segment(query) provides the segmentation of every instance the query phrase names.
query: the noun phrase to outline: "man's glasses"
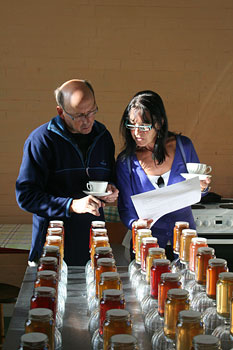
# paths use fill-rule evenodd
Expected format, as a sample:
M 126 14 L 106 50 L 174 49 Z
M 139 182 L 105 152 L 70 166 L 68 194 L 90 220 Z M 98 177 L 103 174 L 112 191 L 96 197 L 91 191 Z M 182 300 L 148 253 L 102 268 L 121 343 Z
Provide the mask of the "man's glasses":
M 161 188 L 165 186 L 164 180 L 162 176 L 160 176 L 157 181 L 157 184 L 159 188 Z
M 86 113 L 80 113 L 74 116 L 66 112 L 66 111 L 63 107 L 64 112 L 74 121 L 75 120 L 77 120 L 83 117 L 86 118 L 94 116 L 98 111 L 98 107 L 95 108 L 95 109 Z
M 151 130 L 152 128 L 152 124 L 144 125 L 138 125 L 128 124 L 126 121 L 125 126 L 126 128 L 130 130 L 134 130 L 137 129 L 142 132 L 147 132 Z

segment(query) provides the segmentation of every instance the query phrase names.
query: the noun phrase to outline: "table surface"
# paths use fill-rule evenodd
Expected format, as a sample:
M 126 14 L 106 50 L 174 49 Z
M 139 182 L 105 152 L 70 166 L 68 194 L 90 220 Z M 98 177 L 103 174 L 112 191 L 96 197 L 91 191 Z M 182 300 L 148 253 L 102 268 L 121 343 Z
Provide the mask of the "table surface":
M 62 341 L 64 350 L 75 350 L 80 349 L 82 344 L 82 350 L 91 350 L 91 338 L 88 329 L 88 323 L 90 315 L 87 304 L 85 273 L 85 267 L 69 267 L 68 272 L 67 297 L 65 312 L 63 320 Z M 19 345 L 21 336 L 24 332 L 24 325 L 27 318 L 30 307 L 30 301 L 33 291 L 33 287 L 36 276 L 36 267 L 28 267 L 26 271 L 17 302 L 15 306 L 13 314 L 4 344 L 3 349 L 8 350 L 17 349 Z M 131 314 L 133 325 L 133 334 L 138 340 L 138 345 L 141 350 L 151 350 L 151 344 L 145 330 L 140 307 L 135 295 L 135 291 L 131 288 L 131 284 L 129 280 L 126 266 L 119 266 L 118 269 L 123 285 L 123 289 L 126 302 L 126 308 Z

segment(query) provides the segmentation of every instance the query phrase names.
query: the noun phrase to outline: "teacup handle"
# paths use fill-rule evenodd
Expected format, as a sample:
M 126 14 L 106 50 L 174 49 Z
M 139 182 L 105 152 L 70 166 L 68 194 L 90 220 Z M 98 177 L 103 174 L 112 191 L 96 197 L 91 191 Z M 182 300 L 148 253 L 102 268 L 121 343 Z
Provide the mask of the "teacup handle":
M 87 186 L 86 184 L 87 189 L 91 192 L 93 191 L 93 186 L 91 184 L 87 183 Z
M 211 166 L 207 166 L 205 173 L 205 174 L 209 174 L 212 170 L 212 167 Z

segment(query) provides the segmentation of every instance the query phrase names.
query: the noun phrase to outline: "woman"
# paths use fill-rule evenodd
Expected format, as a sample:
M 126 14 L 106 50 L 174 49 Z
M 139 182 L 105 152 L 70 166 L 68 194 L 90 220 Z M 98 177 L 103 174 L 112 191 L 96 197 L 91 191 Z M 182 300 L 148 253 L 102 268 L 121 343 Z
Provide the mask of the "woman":
M 160 96 L 156 93 L 152 91 L 141 91 L 135 95 L 126 108 L 121 119 L 120 130 L 124 140 L 124 149 L 117 158 L 117 186 L 119 190 L 118 208 L 120 217 L 123 223 L 130 229 L 143 219 L 149 228 L 152 221 L 147 218 L 139 218 L 132 203 L 130 196 L 183 181 L 185 179 L 179 174 L 187 172 L 186 166 L 186 162 L 199 162 L 199 160 L 191 140 L 187 137 L 168 131 L 168 122 L 163 102 Z M 170 250 L 166 243 L 170 242 L 172 248 L 173 240 L 173 229 L 176 221 L 188 221 L 191 228 L 195 229 L 195 223 L 190 206 L 185 208 L 169 213 L 160 218 L 151 228 L 153 236 L 158 238 L 159 247 L 165 247 L 169 258 L 173 258 Z M 208 192 L 209 178 L 204 181 L 200 181 L 202 196 Z

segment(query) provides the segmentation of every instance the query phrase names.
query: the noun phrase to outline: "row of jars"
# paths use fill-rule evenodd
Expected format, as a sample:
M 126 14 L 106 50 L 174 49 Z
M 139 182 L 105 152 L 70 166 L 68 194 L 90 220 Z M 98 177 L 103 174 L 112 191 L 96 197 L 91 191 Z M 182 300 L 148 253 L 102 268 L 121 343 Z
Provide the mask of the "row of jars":
M 132 334 L 132 320 L 130 312 L 127 310 L 122 281 L 118 272 L 116 264 L 105 225 L 105 221 L 93 221 L 90 230 L 90 260 L 86 266 L 87 299 L 90 317 L 89 319 L 88 328 L 91 335 L 91 343 L 92 349 L 99 350 L 108 350 L 121 349 L 134 350 L 138 349 L 138 344 L 137 340 Z
M 156 328 L 163 328 L 164 322 L 163 318 L 164 314 L 166 299 L 169 303 L 169 289 L 176 288 L 188 288 L 179 293 L 184 293 L 189 301 L 189 307 L 190 311 L 198 312 L 207 325 L 206 329 L 211 330 L 210 334 L 219 325 L 221 325 L 221 317 L 225 315 L 229 316 L 232 291 L 233 273 L 228 272 L 227 263 L 224 259 L 217 259 L 214 254 L 214 249 L 207 246 L 206 239 L 197 237 L 196 231 L 188 228 L 189 224 L 185 222 L 177 222 L 174 228 L 174 253 L 178 253 L 179 257 L 171 263 L 166 257 L 164 249 L 155 246 L 155 241 L 153 242 L 154 246 L 146 249 L 148 242 L 152 243 L 151 233 L 149 229 L 133 228 L 133 235 L 135 244 L 134 247 L 136 255 L 135 261 L 130 264 L 129 271 L 133 287 L 137 286 L 136 293 L 138 299 L 141 303 L 142 311 L 144 317 L 146 329 L 151 337 L 154 333 L 152 344 L 154 349 L 159 349 L 154 332 Z M 222 348 L 228 350 L 232 347 L 232 342 L 230 338 L 230 329 L 228 324 L 227 333 L 227 346 Z M 203 307 L 206 303 L 205 309 L 211 306 L 215 306 L 214 301 L 216 298 L 216 285 L 217 287 L 217 308 L 208 309 L 203 317 Z M 172 312 L 171 315 L 173 319 L 173 332 L 178 318 L 174 320 Z M 170 342 L 167 348 L 174 348 L 174 342 Z M 190 297 L 196 296 L 196 300 L 191 303 Z M 181 347 L 177 343 L 177 349 L 186 349 L 186 347 Z M 140 250 L 141 262 L 137 258 Z M 218 329 L 214 334 L 219 336 Z M 208 326 L 208 322 L 212 325 L 211 329 Z M 162 349 L 167 349 L 163 343 Z M 208 312 L 212 314 L 208 318 Z M 162 329 L 161 334 L 165 335 Z M 179 336 L 176 341 L 179 343 Z M 215 318 L 215 322 L 211 321 Z
M 64 226 L 62 221 L 50 221 L 46 236 L 46 240 L 43 248 L 43 252 L 37 266 L 36 277 L 34 283 L 33 293 L 30 299 L 30 309 L 28 313 L 28 317 L 25 321 L 25 333 L 21 337 L 19 350 L 28 350 L 32 349 L 43 350 L 60 350 L 62 347 L 62 342 L 61 331 L 63 324 L 63 317 L 65 309 L 65 303 L 67 295 L 67 267 L 63 259 L 64 253 Z

